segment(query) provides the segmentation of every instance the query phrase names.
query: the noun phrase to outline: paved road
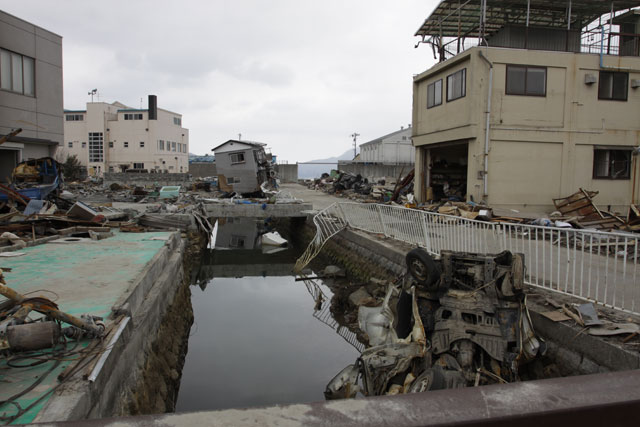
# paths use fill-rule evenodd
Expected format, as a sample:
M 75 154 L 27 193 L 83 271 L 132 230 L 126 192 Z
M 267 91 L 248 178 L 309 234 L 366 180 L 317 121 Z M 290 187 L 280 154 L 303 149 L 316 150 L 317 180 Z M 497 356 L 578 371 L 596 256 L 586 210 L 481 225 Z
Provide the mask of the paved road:
M 312 203 L 315 210 L 321 210 L 337 202 L 345 202 L 350 201 L 349 199 L 333 196 L 318 190 L 313 190 L 296 183 L 285 183 L 280 186 L 282 191 L 290 192 L 295 198 L 301 199 L 308 203 Z

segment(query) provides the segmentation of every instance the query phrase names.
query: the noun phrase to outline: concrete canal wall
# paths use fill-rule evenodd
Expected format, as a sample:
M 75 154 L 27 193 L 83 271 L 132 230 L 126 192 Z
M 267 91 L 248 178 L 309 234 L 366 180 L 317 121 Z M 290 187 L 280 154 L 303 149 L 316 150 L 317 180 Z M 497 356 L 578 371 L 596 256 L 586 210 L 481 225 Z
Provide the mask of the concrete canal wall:
M 189 284 L 185 277 L 183 265 L 185 248 L 185 242 L 179 232 L 167 233 L 166 243 L 130 282 L 128 288 L 112 307 L 112 317 L 124 317 L 119 325 L 121 332 L 103 366 L 93 381 L 79 377 L 69 380 L 62 389 L 55 393 L 40 412 L 34 422 L 57 421 L 164 412 L 173 410 L 186 348 L 186 342 L 193 319 L 191 308 Z M 117 275 L 117 265 L 112 268 Z

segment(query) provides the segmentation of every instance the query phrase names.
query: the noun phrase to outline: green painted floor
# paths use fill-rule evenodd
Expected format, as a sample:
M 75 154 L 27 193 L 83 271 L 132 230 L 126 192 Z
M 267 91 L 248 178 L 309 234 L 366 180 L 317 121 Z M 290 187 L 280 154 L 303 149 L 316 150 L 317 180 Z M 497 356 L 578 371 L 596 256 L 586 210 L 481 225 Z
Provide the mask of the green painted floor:
M 122 233 L 114 231 L 115 236 L 99 241 L 64 243 L 49 243 L 20 250 L 25 256 L 0 258 L 0 268 L 12 268 L 11 272 L 3 273 L 8 286 L 26 296 L 43 296 L 56 302 L 62 311 L 76 315 L 85 313 L 105 317 L 109 315 L 112 307 L 122 295 L 128 293 L 143 269 L 165 244 L 171 233 L 167 232 L 137 233 Z M 3 356 L 0 361 L 0 422 L 19 424 L 31 422 L 46 403 L 54 387 L 59 383 L 56 376 L 79 356 L 73 352 L 63 355 L 67 351 L 71 351 L 75 343 L 69 342 L 66 349 L 60 345 L 53 356 L 50 349 L 42 354 L 32 354 L 32 358 L 17 359 Z M 6 400 L 27 389 L 42 377 L 41 382 L 28 392 L 11 403 Z M 75 352 L 89 344 L 85 342 L 75 348 Z M 24 366 L 14 368 L 8 364 Z M 17 419 L 11 420 L 14 416 L 21 413 Z M 60 359 L 58 363 L 50 359 Z M 28 407 L 39 400 L 32 408 Z

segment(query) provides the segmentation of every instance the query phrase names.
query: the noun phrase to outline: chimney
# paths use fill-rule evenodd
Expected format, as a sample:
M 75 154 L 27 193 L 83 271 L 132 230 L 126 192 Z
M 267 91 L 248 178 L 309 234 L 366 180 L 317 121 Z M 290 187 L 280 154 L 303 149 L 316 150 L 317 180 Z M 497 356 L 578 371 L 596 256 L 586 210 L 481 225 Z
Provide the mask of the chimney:
M 155 95 L 149 95 L 148 98 L 148 110 L 149 120 L 157 120 L 157 96 Z

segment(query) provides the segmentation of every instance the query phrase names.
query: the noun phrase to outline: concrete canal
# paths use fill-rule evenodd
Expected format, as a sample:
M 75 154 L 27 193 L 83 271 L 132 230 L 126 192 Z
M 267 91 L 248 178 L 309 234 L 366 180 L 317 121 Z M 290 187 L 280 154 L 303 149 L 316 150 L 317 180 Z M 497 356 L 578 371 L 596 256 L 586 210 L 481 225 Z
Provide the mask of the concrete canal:
M 291 271 L 301 249 L 292 245 L 285 249 L 260 245 L 260 234 L 265 228 L 265 221 L 244 218 L 219 220 L 213 249 L 205 249 L 199 270 L 194 271 L 191 289 L 194 318 L 176 408 L 179 412 L 319 401 L 324 399 L 323 392 L 327 383 L 339 370 L 357 357 L 358 350 L 337 334 L 327 306 L 322 310 L 317 310 L 316 302 L 303 282 L 296 280 Z M 331 299 L 332 290 L 321 281 L 317 281 L 324 295 Z

